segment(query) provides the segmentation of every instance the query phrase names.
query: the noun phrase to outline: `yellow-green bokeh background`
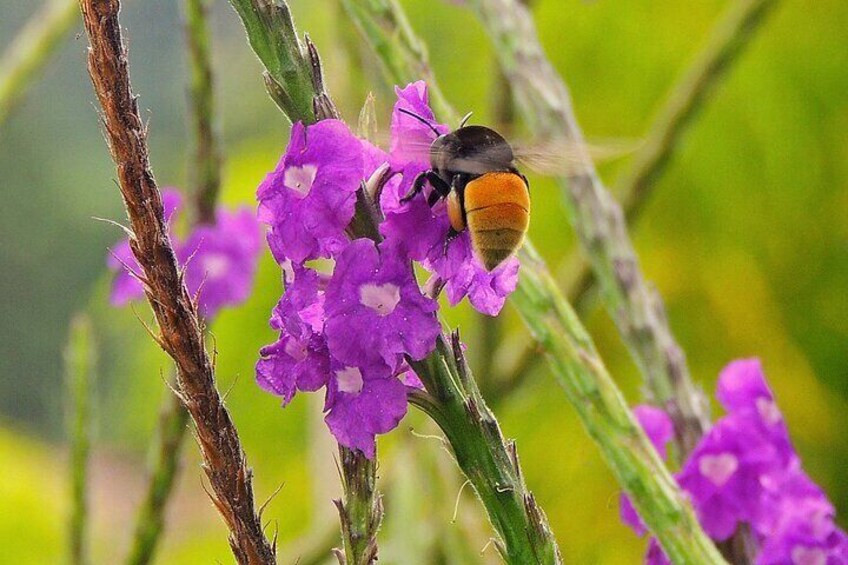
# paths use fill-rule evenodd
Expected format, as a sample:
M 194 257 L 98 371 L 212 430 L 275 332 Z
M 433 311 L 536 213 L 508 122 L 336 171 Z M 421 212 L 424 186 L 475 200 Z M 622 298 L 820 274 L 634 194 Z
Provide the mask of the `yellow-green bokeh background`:
M 666 299 L 672 327 L 686 352 L 695 379 L 711 392 L 720 367 L 739 356 L 760 356 L 809 473 L 826 489 L 844 515 L 848 506 L 848 264 L 848 7 L 843 0 L 784 0 L 701 111 L 632 232 L 646 274 Z M 121 236 L 117 229 L 92 217 L 124 219 L 84 66 L 85 38 L 70 38 L 11 118 L 0 127 L 0 246 L 2 306 L 0 352 L 0 562 L 55 563 L 64 553 L 68 490 L 62 427 L 61 349 L 73 311 L 90 311 L 100 348 L 96 445 L 92 468 L 93 555 L 96 562 L 112 562 L 124 554 L 143 481 L 146 448 L 165 389 L 160 375 L 170 370 L 130 310 L 107 307 L 106 247 Z M 689 64 L 728 1 L 537 0 L 534 9 L 544 46 L 570 86 L 582 128 L 591 139 L 639 140 L 671 86 Z M 245 307 L 223 313 L 214 325 L 220 388 L 232 388 L 227 400 L 256 473 L 256 496 L 263 501 L 281 482 L 286 484 L 265 515 L 279 526 L 281 548 L 290 550 L 299 534 L 334 519 L 329 499 L 338 490 L 331 446 L 316 423 L 318 403 L 300 397 L 286 410 L 254 385 L 252 369 L 259 347 L 273 339 L 266 321 L 280 290 L 278 269 L 267 254 L 262 261 L 256 291 Z M 617 487 L 551 376 L 542 366 L 497 410 L 506 434 L 517 440 L 528 483 L 546 512 L 570 563 L 636 563 L 645 545 L 617 521 Z M 468 557 L 455 550 L 446 563 L 492 561 L 491 547 L 479 556 L 488 536 L 469 489 L 459 501 L 460 523 L 451 523 L 461 481 L 444 471 L 452 466 L 432 440 L 410 434 L 433 432 L 416 413 L 381 443 L 383 474 L 393 476 L 382 539 L 384 563 L 438 563 L 424 548 L 432 537 L 452 539 L 477 518 Z M 224 203 L 252 205 L 255 186 L 284 149 L 288 126 L 264 94 L 258 64 L 247 47 L 237 17 L 222 0 L 213 9 L 214 57 L 226 152 Z M 190 139 L 186 126 L 185 68 L 177 0 L 127 1 L 124 12 L 135 88 L 151 124 L 152 161 L 160 184 L 185 186 Z M 450 101 L 482 122 L 490 117 L 497 77 L 487 39 L 470 12 L 437 0 L 403 0 L 413 24 L 429 45 L 433 67 Z M 295 0 L 291 6 L 301 29 L 309 32 L 321 50 L 331 90 L 347 118 L 354 120 L 367 91 L 376 92 L 384 127 L 391 98 L 369 54 L 334 0 Z M 224 529 L 203 492 L 196 450 L 191 444 L 159 563 L 230 562 Z M 567 257 L 574 241 L 553 183 L 534 178 L 532 237 L 552 267 Z M 598 307 L 586 320 L 611 370 L 632 403 L 640 402 L 639 377 L 607 315 Z M 0 45 L 5 46 L 40 2 L 0 1 Z M 475 361 L 476 320 L 464 305 L 447 314 L 462 329 Z M 526 338 L 513 310 L 505 308 L 506 338 L 516 349 Z M 627 163 L 625 159 L 602 169 L 610 186 Z

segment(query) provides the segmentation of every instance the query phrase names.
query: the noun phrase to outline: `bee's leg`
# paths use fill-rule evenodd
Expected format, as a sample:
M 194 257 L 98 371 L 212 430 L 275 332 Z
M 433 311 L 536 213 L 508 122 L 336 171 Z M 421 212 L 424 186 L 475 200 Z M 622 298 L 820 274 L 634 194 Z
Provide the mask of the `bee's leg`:
M 436 172 L 432 170 L 428 170 L 423 172 L 416 177 L 413 183 L 411 190 L 404 196 L 400 200 L 401 203 L 406 203 L 413 199 L 418 194 L 422 192 L 425 183 L 429 182 L 434 189 L 433 193 L 428 200 L 431 206 L 440 198 L 444 197 L 450 192 L 450 187 L 440 178 Z M 436 195 L 435 200 L 430 202 L 434 195 Z
M 459 236 L 462 232 L 455 230 L 452 226 L 449 230 L 444 242 L 443 253 L 444 256 L 447 256 L 448 248 L 451 242 Z

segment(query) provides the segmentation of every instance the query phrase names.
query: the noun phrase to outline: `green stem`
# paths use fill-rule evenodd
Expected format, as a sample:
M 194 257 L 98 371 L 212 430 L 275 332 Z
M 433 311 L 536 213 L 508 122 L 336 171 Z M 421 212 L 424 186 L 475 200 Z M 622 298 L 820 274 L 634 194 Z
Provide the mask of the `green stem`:
M 636 422 L 624 399 L 600 358 L 588 333 L 562 295 L 542 260 L 531 245 L 526 245 L 521 253 L 522 265 L 522 281 L 513 297 L 513 303 L 544 350 L 550 366 L 585 427 L 596 442 L 617 479 L 630 496 L 641 517 L 658 539 L 670 559 L 677 564 L 723 563 L 721 555 L 701 529 L 690 506 L 684 501 L 674 480 Z
M 0 60 L 0 126 L 8 118 L 15 105 L 21 98 L 36 75 L 47 63 L 78 20 L 77 0 L 49 0 L 27 23 L 21 31 L 12 41 Z
M 622 210 L 603 185 L 584 146 L 582 135 L 574 115 L 567 87 L 548 61 L 538 40 L 532 17 L 527 8 L 516 0 L 474 0 L 469 3 L 479 16 L 491 38 L 505 74 L 510 81 L 519 109 L 533 131 L 543 137 L 563 138 L 573 144 L 578 161 L 573 174 L 561 180 L 569 214 L 582 246 L 600 283 L 605 302 L 646 381 L 651 400 L 668 410 L 676 425 L 678 450 L 682 457 L 692 449 L 709 424 L 706 402 L 701 392 L 692 383 L 683 352 L 672 335 L 661 299 L 645 280 L 627 231 Z
M 436 113 L 450 123 L 457 123 L 459 118 L 436 83 L 429 61 L 426 45 L 414 32 L 405 14 L 396 0 L 341 0 L 350 17 L 382 61 L 387 83 L 401 86 L 413 80 L 423 79 L 428 83 L 430 103 Z
M 94 376 L 96 361 L 96 350 L 93 340 L 90 320 L 85 315 L 77 315 L 72 320 L 68 345 L 65 352 L 66 391 L 69 399 L 68 422 L 71 444 L 71 475 L 72 509 L 69 527 L 69 540 L 70 562 L 75 565 L 83 565 L 89 561 L 87 551 L 88 510 L 87 491 L 88 462 L 91 442 L 92 420 L 92 400 Z
M 306 123 L 315 122 L 313 72 L 308 49 L 299 38 L 287 3 L 282 0 L 229 0 L 242 20 L 250 45 L 265 67 L 266 86 L 271 97 L 288 118 L 294 121 L 301 120 Z
M 621 191 L 625 212 L 628 219 L 640 212 L 649 188 L 663 171 L 679 144 L 679 140 L 707 99 L 711 91 L 737 60 L 771 10 L 778 4 L 777 0 L 740 0 L 731 3 L 730 7 L 713 29 L 707 42 L 690 67 L 672 90 L 649 130 L 645 142 L 634 156 L 630 169 L 620 180 L 618 186 Z
M 152 562 L 163 530 L 165 509 L 173 489 L 178 472 L 181 449 L 188 427 L 188 414 L 176 394 L 169 394 L 160 414 L 152 470 L 145 497 L 138 511 L 131 548 L 126 563 L 133 565 L 142 565 Z
M 727 12 L 713 28 L 705 46 L 673 87 L 649 128 L 645 141 L 634 154 L 631 166 L 616 185 L 628 225 L 635 224 L 659 178 L 678 147 L 682 137 L 692 125 L 700 110 L 709 99 L 709 95 L 729 72 L 777 2 L 776 0 L 746 0 L 732 3 Z M 565 294 L 578 313 L 583 312 L 588 297 L 596 287 L 596 280 L 589 263 L 575 255 L 564 261 L 577 274 L 571 276 Z M 534 344 L 528 344 L 519 356 L 517 362 L 507 370 L 490 399 L 506 395 L 519 386 L 541 359 L 536 353 Z
M 195 134 L 195 157 L 190 171 L 193 181 L 197 212 L 197 222 L 202 223 L 213 223 L 215 219 L 215 209 L 221 182 L 221 154 L 216 133 L 216 126 L 209 30 L 207 14 L 209 5 L 209 0 L 184 0 L 186 35 L 191 73 L 191 81 L 189 87 L 189 95 L 191 106 L 191 121 Z
M 339 453 L 341 461 L 344 498 L 336 501 L 342 530 L 343 551 L 335 550 L 337 556 L 341 565 L 370 565 L 376 562 L 378 549 L 376 536 L 382 521 L 383 512 L 381 496 L 376 489 L 376 459 L 370 460 L 358 451 L 339 446 Z
M 430 416 L 444 432 L 459 466 L 476 491 L 501 539 L 496 540 L 496 545 L 503 558 L 510 564 L 556 564 L 562 562 L 554 537 L 543 511 L 525 485 L 514 442 L 505 440 L 495 417 L 485 402 L 465 361 L 458 335 L 454 332 L 450 345 L 442 337 L 438 340 L 436 350 L 422 361 L 407 360 L 424 383 L 427 392 L 412 394 L 410 401 Z

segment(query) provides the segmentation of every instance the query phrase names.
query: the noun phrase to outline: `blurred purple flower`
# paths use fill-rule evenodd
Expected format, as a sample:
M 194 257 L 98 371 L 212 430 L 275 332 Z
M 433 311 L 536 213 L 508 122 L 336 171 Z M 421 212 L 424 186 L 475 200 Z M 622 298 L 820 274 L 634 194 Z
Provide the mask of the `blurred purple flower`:
M 668 558 L 664 552 L 657 539 L 652 537 L 649 542 L 648 549 L 645 558 L 645 565 L 672 565 L 672 562 Z
M 662 459 L 666 459 L 667 444 L 674 438 L 673 422 L 666 412 L 658 408 L 647 405 L 638 405 L 633 410 L 635 417 Z M 637 535 L 644 535 L 647 530 L 630 499 L 626 494 L 622 493 L 619 500 L 619 508 L 621 520 L 635 531 Z
M 167 188 L 163 193 L 163 203 L 171 232 L 170 236 L 178 262 L 184 267 L 186 286 L 192 295 L 198 295 L 200 313 L 208 319 L 213 318 L 222 307 L 240 304 L 248 298 L 252 287 L 255 269 L 262 247 L 259 226 L 253 213 L 246 209 L 235 212 L 217 211 L 215 224 L 197 225 L 183 242 L 173 234 L 173 225 L 176 220 L 181 203 L 179 192 Z M 132 300 L 142 298 L 144 294 L 141 283 L 130 272 L 141 274 L 141 269 L 131 252 L 128 240 L 123 240 L 113 249 L 107 265 L 117 272 L 112 286 L 111 301 L 114 305 L 122 305 Z
M 718 399 L 728 412 L 740 415 L 749 420 L 751 425 L 759 427 L 777 449 L 785 464 L 790 464 L 792 459 L 796 457 L 783 417 L 775 402 L 774 397 L 767 383 L 759 359 L 740 359 L 727 365 L 720 373 L 716 395 Z
M 324 120 L 308 127 L 299 122 L 294 124 L 287 149 L 274 171 L 268 174 L 258 189 L 259 219 L 271 227 L 267 237 L 270 248 L 279 263 L 287 259 L 300 264 L 307 260 L 332 256 L 341 251 L 348 242 L 345 230 L 353 216 L 355 203 L 355 194 L 363 179 L 364 162 L 362 141 L 353 135 L 345 124 L 338 120 Z
M 702 439 L 687 461 L 678 477 L 679 484 L 689 493 L 701 523 L 706 531 L 713 539 L 724 540 L 731 536 L 740 522 L 751 522 L 760 514 L 763 495 L 761 478 L 768 473 L 779 472 L 782 462 L 778 449 L 752 425 L 751 419 L 733 413 L 719 420 Z
M 359 366 L 383 362 L 391 368 L 397 366 L 401 355 L 405 353 L 416 359 L 421 359 L 433 350 L 440 328 L 435 313 L 438 307 L 436 302 L 422 295 L 413 275 L 410 263 L 385 243 L 377 247 L 371 240 L 353 241 L 338 258 L 333 276 L 326 290 L 326 333 L 330 350 L 333 356 L 347 365 Z
M 245 208 L 235 212 L 217 211 L 215 224 L 198 225 L 178 249 L 178 258 L 186 267 L 185 277 L 187 286 L 191 292 L 200 291 L 199 302 L 201 313 L 208 318 L 214 317 L 221 307 L 242 303 L 250 296 L 258 257 L 262 249 L 261 233 L 255 216 L 252 211 Z

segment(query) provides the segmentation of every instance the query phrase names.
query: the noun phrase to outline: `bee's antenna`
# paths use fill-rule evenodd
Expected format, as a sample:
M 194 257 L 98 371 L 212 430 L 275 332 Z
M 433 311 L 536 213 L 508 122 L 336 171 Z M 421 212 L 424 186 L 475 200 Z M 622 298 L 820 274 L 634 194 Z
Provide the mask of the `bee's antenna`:
M 459 129 L 460 128 L 464 127 L 473 114 L 473 112 L 468 112 L 462 119 L 459 125 Z
M 416 119 L 422 123 L 426 125 L 435 133 L 437 137 L 442 135 L 436 128 L 436 127 L 427 120 L 421 116 L 403 108 L 398 108 L 398 111 Z

